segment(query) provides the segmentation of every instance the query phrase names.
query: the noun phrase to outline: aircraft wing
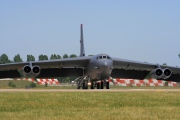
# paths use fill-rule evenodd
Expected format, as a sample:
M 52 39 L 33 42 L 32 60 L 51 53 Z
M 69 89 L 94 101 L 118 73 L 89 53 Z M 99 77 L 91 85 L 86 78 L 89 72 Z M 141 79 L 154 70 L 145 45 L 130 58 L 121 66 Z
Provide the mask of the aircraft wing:
M 13 78 L 24 77 L 22 73 L 22 70 L 24 66 L 29 65 L 33 67 L 34 66 L 39 66 L 41 70 L 39 75 L 36 77 L 58 77 L 75 76 L 82 76 L 83 74 L 83 70 L 86 66 L 88 63 L 91 57 L 76 57 L 78 58 L 73 58 L 59 59 L 53 60 L 35 61 L 28 62 L 14 63 L 4 64 L 0 64 L 0 78 Z
M 155 70 L 158 66 L 162 69 L 168 68 L 168 70 L 169 68 L 172 72 L 171 76 L 166 80 L 175 81 L 180 81 L 180 68 L 178 67 L 167 66 L 155 64 L 153 64 L 145 62 L 141 62 L 126 60 L 124 59 L 112 58 L 113 62 L 113 68 L 112 72 L 111 77 L 116 78 L 120 78 L 137 79 L 145 79 L 151 71 Z

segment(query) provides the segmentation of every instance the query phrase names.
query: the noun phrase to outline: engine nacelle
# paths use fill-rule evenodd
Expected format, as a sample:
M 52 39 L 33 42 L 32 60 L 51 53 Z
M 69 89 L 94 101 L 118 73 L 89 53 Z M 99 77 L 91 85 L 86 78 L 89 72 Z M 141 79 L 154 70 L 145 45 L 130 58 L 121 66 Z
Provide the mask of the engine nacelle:
M 39 66 L 33 66 L 32 68 L 32 72 L 33 76 L 35 76 L 39 75 L 41 70 Z
M 31 67 L 29 65 L 25 65 L 23 68 L 23 73 L 25 77 L 35 77 L 40 74 L 41 69 L 40 68 L 39 66 L 35 66 Z
M 152 70 L 151 73 L 150 73 L 152 78 L 158 79 L 162 78 L 163 74 L 163 70 L 159 68 Z
M 26 76 L 27 75 L 31 73 L 31 67 L 28 65 L 27 65 L 23 67 L 23 72 Z
M 150 73 L 152 78 L 159 79 L 167 79 L 171 76 L 172 72 L 169 68 L 161 69 L 162 68 L 158 68 L 156 69 L 151 71 L 151 73 Z
M 167 79 L 171 76 L 172 72 L 169 68 L 165 68 L 164 70 L 163 68 L 163 76 L 160 78 L 164 79 Z

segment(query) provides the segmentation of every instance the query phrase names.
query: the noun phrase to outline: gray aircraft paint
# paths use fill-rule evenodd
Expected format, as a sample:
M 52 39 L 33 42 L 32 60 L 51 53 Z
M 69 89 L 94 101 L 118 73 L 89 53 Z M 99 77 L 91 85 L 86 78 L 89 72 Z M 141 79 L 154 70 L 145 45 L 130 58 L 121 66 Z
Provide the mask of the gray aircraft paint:
M 109 56 L 110 55 L 104 54 L 99 54 L 94 56 L 90 59 L 90 60 L 86 70 L 85 75 L 90 76 L 91 79 L 95 79 L 100 80 L 109 79 L 110 76 L 112 71 L 113 63 L 112 59 Z M 109 57 L 109 59 L 107 59 L 107 57 Z M 106 58 L 102 58 L 105 57 L 106 57 Z

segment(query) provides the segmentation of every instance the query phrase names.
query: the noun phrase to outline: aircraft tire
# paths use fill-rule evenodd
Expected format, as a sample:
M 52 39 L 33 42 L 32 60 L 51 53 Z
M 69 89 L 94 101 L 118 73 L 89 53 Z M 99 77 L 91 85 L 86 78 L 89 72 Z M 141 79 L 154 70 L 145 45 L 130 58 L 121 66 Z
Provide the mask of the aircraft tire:
M 109 89 L 109 82 L 106 82 L 106 89 Z
M 78 84 L 77 89 L 80 89 L 80 86 Z
M 101 89 L 104 89 L 104 83 L 105 82 L 101 81 Z
M 88 82 L 86 82 L 86 86 L 85 89 L 88 89 Z
M 83 82 L 82 90 L 83 89 L 87 88 L 86 87 L 85 84 L 87 83 Z
M 89 83 L 85 82 L 83 84 L 83 89 L 88 89 L 88 84 Z
M 80 84 L 81 83 L 77 82 L 77 89 L 80 89 Z
M 91 81 L 91 89 L 94 89 L 94 83 L 95 82 Z
M 97 89 L 100 89 L 100 83 L 97 83 Z

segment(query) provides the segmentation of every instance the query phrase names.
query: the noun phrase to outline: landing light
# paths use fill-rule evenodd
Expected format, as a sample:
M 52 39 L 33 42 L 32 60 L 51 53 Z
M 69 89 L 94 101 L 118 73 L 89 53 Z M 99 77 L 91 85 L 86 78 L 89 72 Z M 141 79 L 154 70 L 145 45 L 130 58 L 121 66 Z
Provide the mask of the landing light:
M 88 81 L 88 85 L 91 85 L 90 81 L 89 83 Z

